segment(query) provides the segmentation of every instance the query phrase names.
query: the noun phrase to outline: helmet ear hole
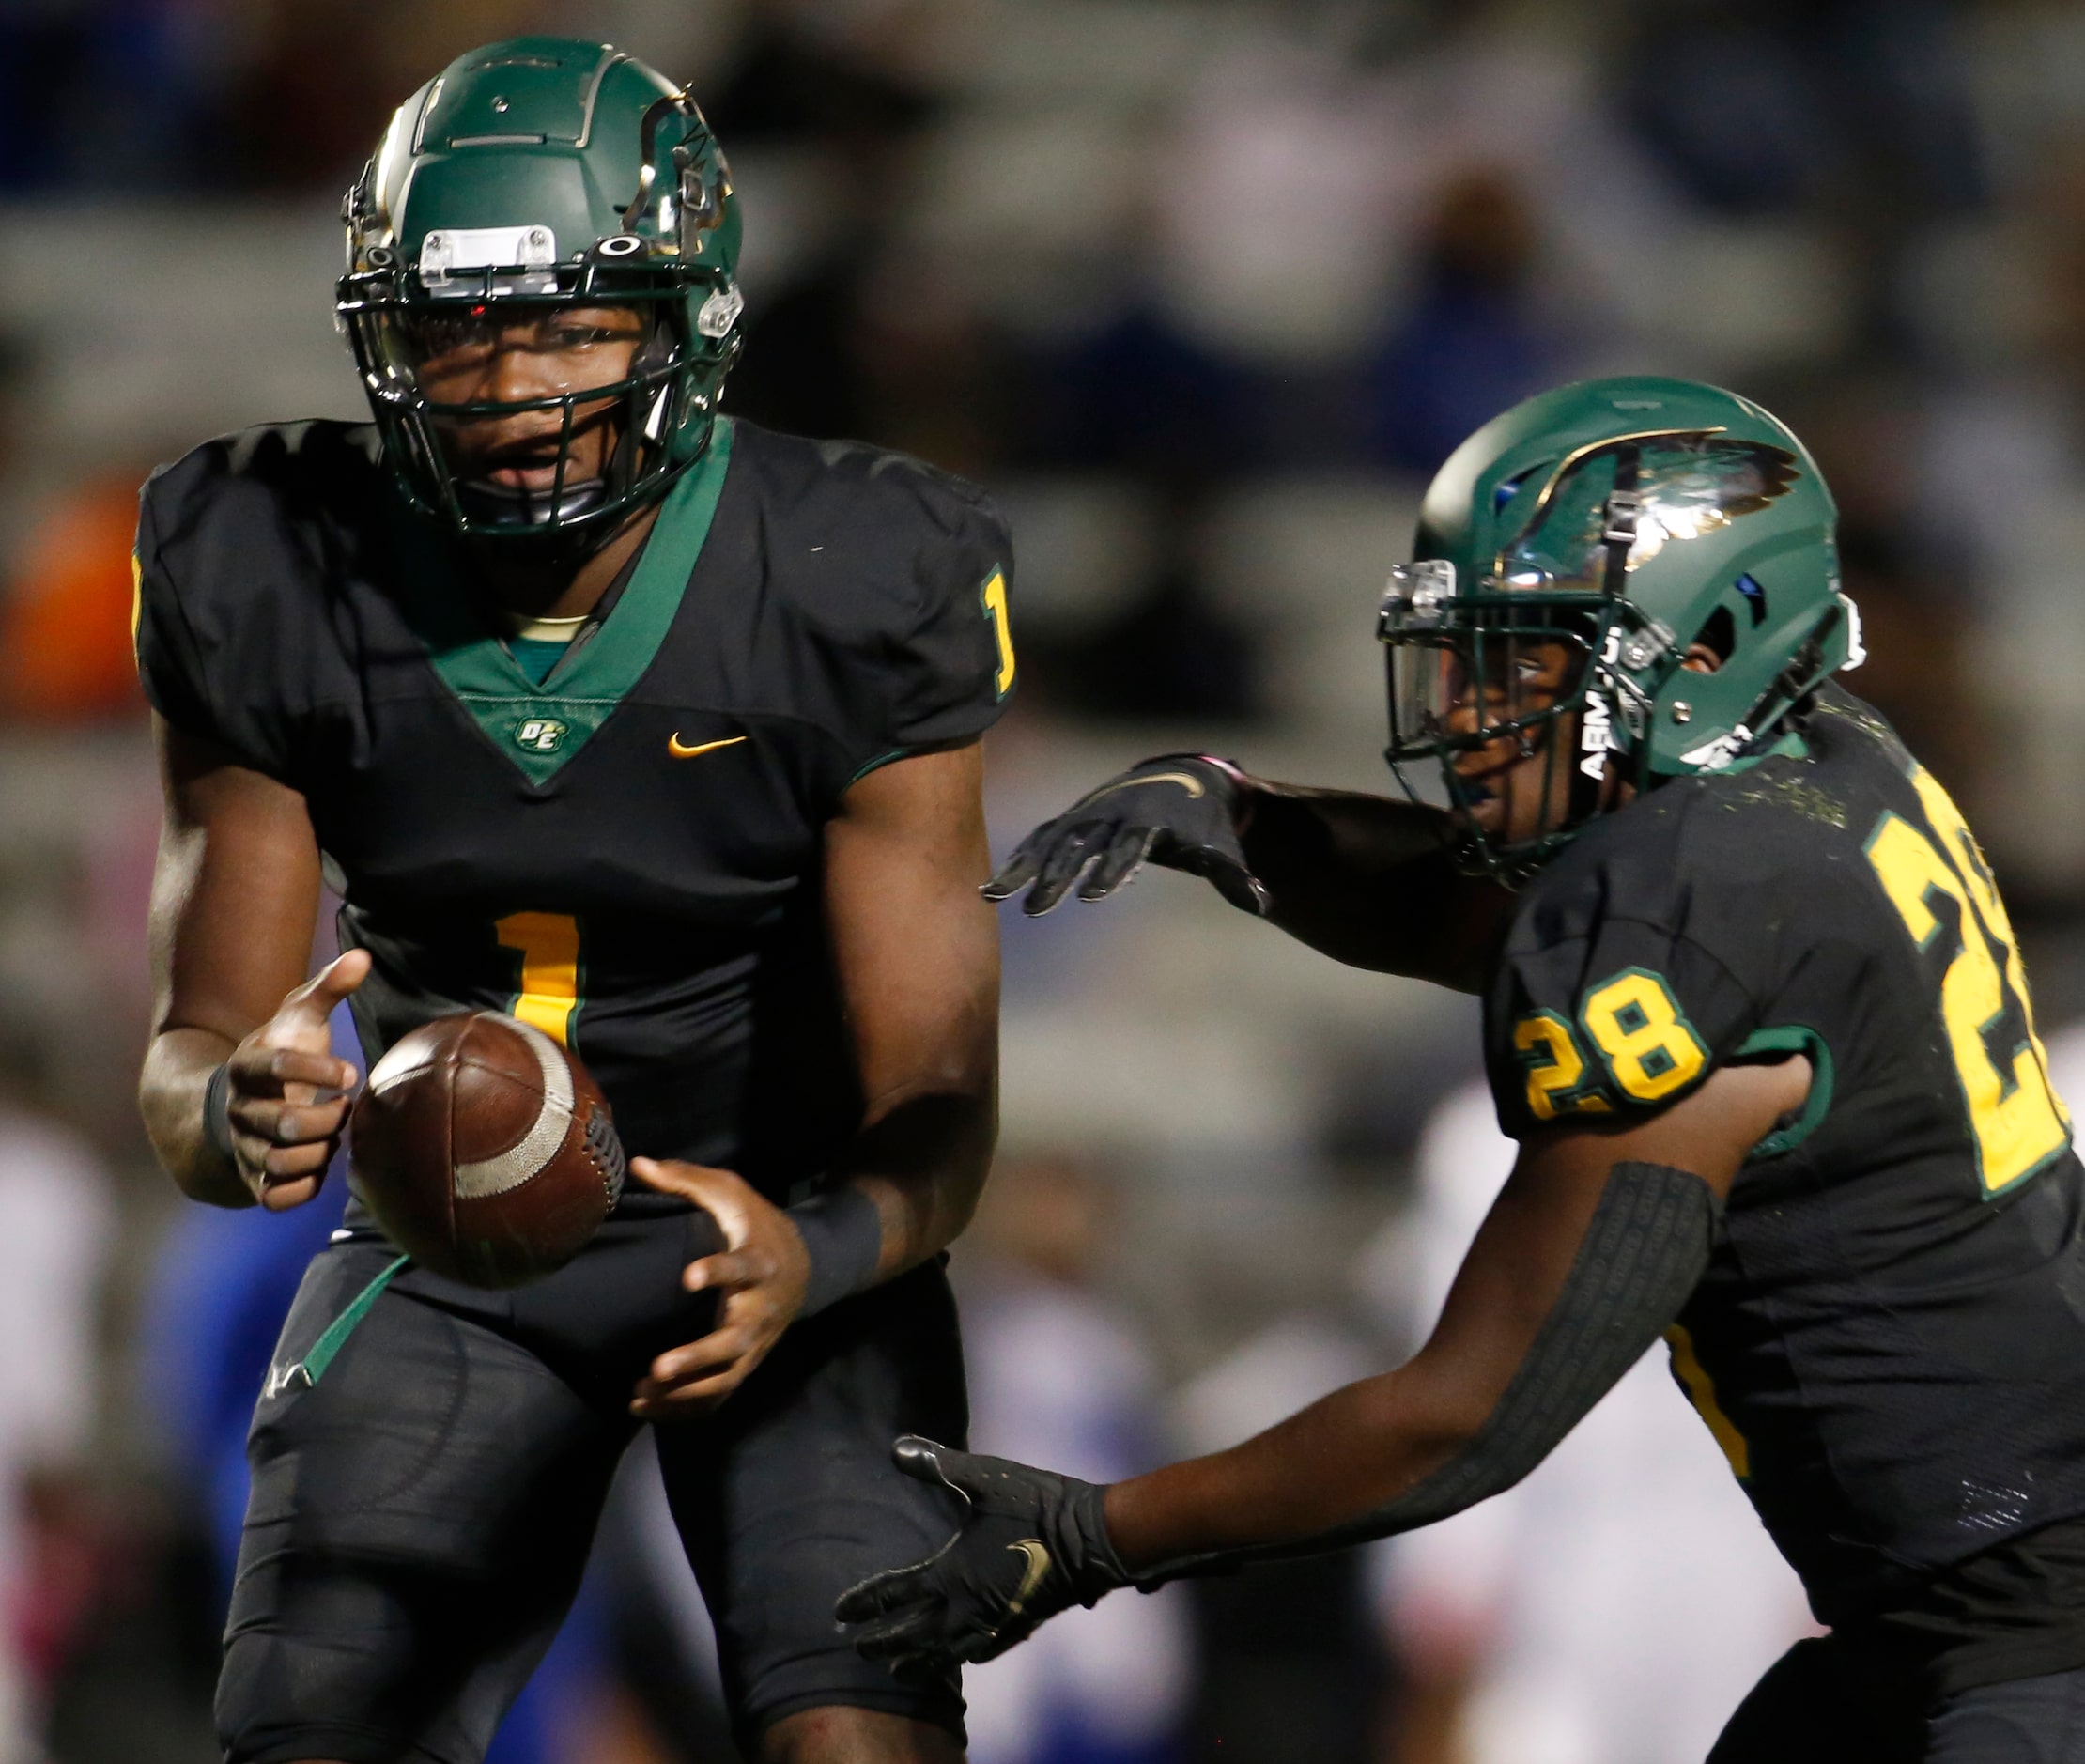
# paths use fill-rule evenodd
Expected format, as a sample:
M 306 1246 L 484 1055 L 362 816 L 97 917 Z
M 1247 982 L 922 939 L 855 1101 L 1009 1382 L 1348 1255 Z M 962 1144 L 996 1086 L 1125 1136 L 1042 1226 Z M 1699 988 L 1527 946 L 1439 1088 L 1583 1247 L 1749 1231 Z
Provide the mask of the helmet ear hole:
M 1544 471 L 1551 462 L 1541 462 L 1519 472 L 1500 483 L 1493 492 L 1492 504 L 1494 512 L 1504 507 L 1537 472 Z
M 1712 650 L 1720 666 L 1727 664 L 1737 645 L 1737 630 L 1734 617 L 1728 606 L 1718 605 L 1711 612 L 1692 642 Z

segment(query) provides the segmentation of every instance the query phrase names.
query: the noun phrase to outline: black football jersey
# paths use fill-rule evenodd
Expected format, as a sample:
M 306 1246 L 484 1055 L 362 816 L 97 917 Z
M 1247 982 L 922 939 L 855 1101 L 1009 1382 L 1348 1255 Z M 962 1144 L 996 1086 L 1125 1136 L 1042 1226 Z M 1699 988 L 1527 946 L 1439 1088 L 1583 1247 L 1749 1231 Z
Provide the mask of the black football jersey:
M 1733 1188 L 1709 1271 L 1670 1336 L 1675 1369 L 1826 1622 L 1855 1620 L 1932 1572 L 2014 1535 L 2085 1512 L 2085 1183 L 2063 1106 L 2050 1090 L 2018 951 L 1988 867 L 1953 802 L 1870 708 L 1832 685 L 1774 754 L 1740 770 L 1672 781 L 1589 827 L 1525 891 L 1486 998 L 1486 1059 L 1503 1125 L 1517 1137 L 1546 1122 L 1651 1113 L 1682 1097 L 1720 1064 L 1805 1052 L 1815 1073 L 1807 1106 L 1754 1150 Z
M 1006 527 L 981 492 L 917 461 L 858 444 L 813 442 L 724 420 L 704 457 L 676 483 L 606 616 L 536 685 L 471 606 L 445 534 L 408 512 L 384 472 L 371 427 L 322 422 L 256 428 L 207 444 L 152 477 L 143 495 L 138 548 L 140 673 L 159 712 L 303 795 L 342 905 L 341 943 L 371 951 L 375 969 L 353 1001 L 370 1060 L 418 1022 L 469 1007 L 507 1010 L 568 1043 L 600 1081 L 629 1150 L 735 1168 L 776 1198 L 815 1180 L 858 1124 L 860 1101 L 822 926 L 822 832 L 851 782 L 885 761 L 975 737 L 996 719 L 1014 680 L 1006 598 L 1011 562 Z

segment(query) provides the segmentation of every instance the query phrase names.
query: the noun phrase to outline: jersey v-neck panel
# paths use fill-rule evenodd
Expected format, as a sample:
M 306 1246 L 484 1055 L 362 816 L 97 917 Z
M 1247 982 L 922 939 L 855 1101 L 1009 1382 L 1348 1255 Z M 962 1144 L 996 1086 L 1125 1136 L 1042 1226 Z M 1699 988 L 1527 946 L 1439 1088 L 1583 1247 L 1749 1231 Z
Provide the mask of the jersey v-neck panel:
M 430 547 L 409 536 L 400 545 L 406 576 L 402 608 L 443 686 L 490 742 L 534 786 L 546 784 L 583 749 L 647 672 L 670 631 L 716 515 L 732 453 L 732 425 L 719 418 L 704 454 L 669 492 L 626 587 L 602 624 L 538 684 L 519 664 L 502 639 L 474 616 Z

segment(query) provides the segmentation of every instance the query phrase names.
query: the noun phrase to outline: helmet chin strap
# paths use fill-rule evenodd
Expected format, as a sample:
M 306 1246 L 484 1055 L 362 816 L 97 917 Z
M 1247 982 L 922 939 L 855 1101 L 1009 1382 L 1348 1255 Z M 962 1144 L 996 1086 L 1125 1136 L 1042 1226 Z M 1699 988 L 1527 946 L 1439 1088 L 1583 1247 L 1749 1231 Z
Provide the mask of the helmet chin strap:
M 466 515 L 474 522 L 503 528 L 547 528 L 580 518 L 601 504 L 608 489 L 604 480 L 594 479 L 565 485 L 561 493 L 531 490 L 525 487 L 499 485 L 481 481 L 466 481 L 456 484 L 456 497 Z
M 1642 449 L 1629 441 L 1616 449 L 1613 483 L 1604 514 L 1602 540 L 1605 550 L 1602 589 L 1609 601 L 1621 598 L 1627 584 L 1627 563 L 1635 540 L 1642 501 L 1638 487 Z M 1578 828 L 1600 812 L 1608 784 L 1605 766 L 1590 772 L 1573 753 L 1566 825 Z M 1623 753 L 1618 742 L 1625 711 L 1616 692 L 1607 689 L 1607 728 L 1614 733 L 1605 753 L 1610 764 Z M 1596 672 L 1592 691 L 1602 691 L 1598 673 L 1604 657 L 1594 654 L 1584 664 Z

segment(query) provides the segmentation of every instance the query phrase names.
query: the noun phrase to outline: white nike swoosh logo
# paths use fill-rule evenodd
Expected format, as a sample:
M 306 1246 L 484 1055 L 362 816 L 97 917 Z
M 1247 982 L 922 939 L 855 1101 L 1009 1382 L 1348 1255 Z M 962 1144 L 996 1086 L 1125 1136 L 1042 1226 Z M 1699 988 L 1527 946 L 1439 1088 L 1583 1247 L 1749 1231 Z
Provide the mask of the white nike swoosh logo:
M 669 751 L 674 758 L 687 759 L 746 741 L 750 738 L 743 735 L 693 745 L 684 744 L 675 733 L 669 740 Z
M 300 1386 L 312 1388 L 312 1379 L 301 1361 L 286 1365 L 271 1366 L 264 1389 L 264 1398 L 271 1400 Z

